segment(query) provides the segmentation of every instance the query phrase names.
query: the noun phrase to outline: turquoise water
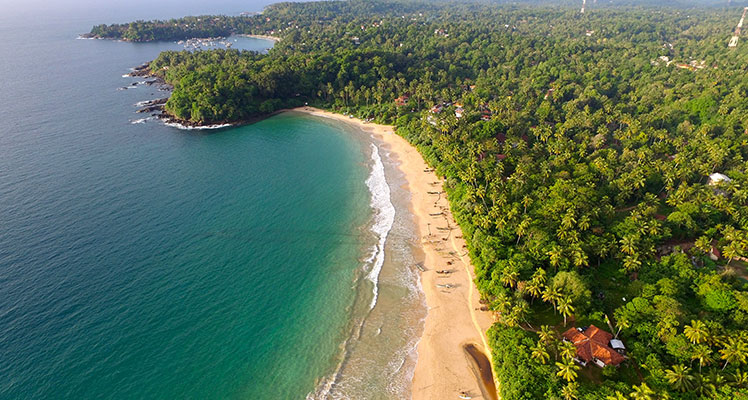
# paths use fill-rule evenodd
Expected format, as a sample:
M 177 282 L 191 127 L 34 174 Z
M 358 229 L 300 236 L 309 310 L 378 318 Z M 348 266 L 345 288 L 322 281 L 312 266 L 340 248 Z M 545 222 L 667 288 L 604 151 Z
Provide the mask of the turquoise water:
M 69 399 L 180 398 L 211 399 L 302 399 L 339 367 L 342 345 L 359 322 L 352 322 L 357 303 L 369 305 L 371 288 L 362 277 L 361 263 L 372 243 L 370 195 L 365 182 L 369 172 L 370 149 L 343 127 L 300 114 L 285 114 L 249 126 L 206 132 L 176 130 L 152 120 L 138 125 L 133 103 L 160 96 L 154 87 L 117 91 L 132 81 L 121 77 L 131 67 L 154 58 L 160 50 L 176 44 L 135 44 L 74 39 L 94 23 L 112 21 L 96 14 L 66 16 L 51 14 L 24 21 L 0 16 L 0 112 L 0 395 L 0 399 L 41 398 Z M 380 302 L 398 304 L 395 296 L 412 296 L 393 277 Z M 269 43 L 256 41 L 247 45 L 261 49 Z M 408 325 L 410 319 L 395 317 L 399 324 Z

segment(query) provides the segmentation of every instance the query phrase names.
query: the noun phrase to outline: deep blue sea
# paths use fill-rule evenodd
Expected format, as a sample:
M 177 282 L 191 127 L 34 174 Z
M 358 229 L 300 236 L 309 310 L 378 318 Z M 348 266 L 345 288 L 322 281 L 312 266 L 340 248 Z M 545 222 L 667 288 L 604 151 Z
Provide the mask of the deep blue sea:
M 0 14 L 0 393 L 0 399 L 224 399 L 389 398 L 407 394 L 421 312 L 404 311 L 422 304 L 413 277 L 390 267 L 410 263 L 406 243 L 411 239 L 406 218 L 392 219 L 392 204 L 407 198 L 402 189 L 385 190 L 384 171 L 367 134 L 315 117 L 290 112 L 248 126 L 210 131 L 182 131 L 136 114 L 136 102 L 165 96 L 157 87 L 141 85 L 122 90 L 139 79 L 121 77 L 133 67 L 155 58 L 161 50 L 182 48 L 176 43 L 137 44 L 97 40 L 75 40 L 79 33 L 87 32 L 93 24 L 211 13 L 235 14 L 261 10 L 265 3 L 237 2 L 48 2 L 32 1 L 11 3 Z M 273 43 L 238 37 L 234 47 L 263 51 Z M 387 257 L 377 257 L 392 226 L 396 241 Z M 374 288 L 380 298 L 376 308 L 371 309 Z M 390 164 L 386 173 L 398 184 Z
M 407 197 L 401 178 L 383 150 L 379 153 L 366 133 L 338 123 L 298 113 L 285 113 L 248 126 L 208 131 L 182 131 L 135 113 L 137 102 L 166 96 L 156 86 L 130 85 L 139 79 L 122 77 L 133 67 L 155 58 L 161 50 L 183 48 L 174 42 L 141 44 L 75 38 L 95 24 L 200 14 L 258 11 L 267 3 L 220 1 L 46 2 L 31 0 L 9 4 L 0 16 L 0 399 L 232 399 L 389 398 L 407 396 L 423 308 L 415 274 L 410 273 L 412 230 L 406 209 Z M 234 38 L 236 48 L 264 51 L 273 43 L 249 38 Z

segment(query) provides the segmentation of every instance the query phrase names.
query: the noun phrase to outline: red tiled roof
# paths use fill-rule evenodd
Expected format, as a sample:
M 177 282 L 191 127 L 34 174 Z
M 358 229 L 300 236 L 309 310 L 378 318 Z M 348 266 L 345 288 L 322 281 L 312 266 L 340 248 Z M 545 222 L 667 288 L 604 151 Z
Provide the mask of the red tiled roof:
M 610 349 L 609 343 L 613 335 L 592 325 L 582 332 L 573 327 L 563 333 L 563 337 L 574 344 L 577 350 L 577 357 L 586 362 L 592 362 L 594 358 L 601 360 L 607 365 L 617 365 L 624 361 L 623 356 L 611 348 Z

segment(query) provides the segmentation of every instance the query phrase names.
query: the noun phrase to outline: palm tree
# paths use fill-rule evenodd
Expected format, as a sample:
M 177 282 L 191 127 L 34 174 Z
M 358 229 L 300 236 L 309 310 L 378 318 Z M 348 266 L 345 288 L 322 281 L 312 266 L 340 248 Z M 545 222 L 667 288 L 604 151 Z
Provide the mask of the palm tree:
M 642 263 L 641 262 L 638 257 L 638 255 L 629 255 L 625 257 L 623 262 L 623 266 L 626 271 L 636 271 L 640 268 Z
M 546 325 L 542 325 L 537 333 L 538 333 L 540 342 L 547 344 L 551 343 L 555 336 L 550 326 Z
M 556 268 L 560 265 L 563 255 L 563 251 L 561 247 L 556 245 L 547 253 L 549 255 L 550 259 L 550 265 L 554 267 L 554 269 L 558 269 Z
M 533 359 L 541 364 L 545 364 L 549 359 L 549 354 L 544 346 L 540 342 L 535 346 L 533 347 L 531 355 Z
M 684 325 L 684 334 L 691 342 L 695 344 L 699 344 L 706 341 L 709 334 L 706 325 L 703 321 L 699 320 L 692 320 L 690 325 Z
M 515 244 L 515 245 L 519 245 L 520 240 L 526 233 L 532 222 L 532 221 L 531 217 L 525 216 L 522 220 L 517 226 L 516 228 L 517 240 Z
M 739 364 L 738 365 L 745 363 L 748 352 L 748 346 L 744 341 L 731 337 L 728 342 L 723 349 L 719 350 L 722 359 L 726 361 L 722 369 L 723 371 L 729 363 Z
M 590 220 L 589 216 L 585 215 L 579 220 L 578 226 L 581 231 L 584 231 L 590 228 Z
M 502 314 L 507 313 L 510 309 L 512 305 L 511 300 L 509 296 L 503 293 L 501 293 L 491 304 L 491 308 L 497 311 Z
M 628 318 L 623 314 L 619 314 L 621 315 L 616 316 L 617 321 L 616 325 L 617 327 L 617 331 L 614 338 L 618 338 L 618 336 L 623 328 L 627 328 L 630 327 L 630 323 Z
M 516 317 L 517 323 L 522 322 L 522 321 L 528 324 L 532 329 L 532 326 L 527 322 L 526 318 L 530 311 L 528 303 L 524 299 L 520 299 L 516 304 L 512 312 Z
M 716 387 L 707 379 L 703 375 L 699 374 L 696 378 L 697 378 L 696 383 L 695 392 L 703 398 L 706 398 L 714 395 L 716 391 Z
M 567 324 L 567 317 L 572 314 L 575 310 L 573 306 L 569 297 L 563 297 L 558 303 L 558 311 L 563 315 L 564 319 L 564 326 L 568 325 Z
M 734 384 L 734 386 L 739 387 L 744 387 L 748 386 L 748 373 L 745 372 L 741 372 L 738 368 L 732 376 L 732 380 Z
M 569 382 L 576 380 L 577 376 L 577 371 L 579 367 L 573 360 L 565 358 L 563 362 L 556 362 L 556 366 L 560 369 L 557 372 L 557 376 L 562 378 Z
M 532 299 L 533 300 L 541 295 L 543 291 L 543 284 L 535 279 L 532 279 L 527 283 L 526 288 L 527 292 L 531 295 Z
M 621 250 L 622 252 L 631 256 L 637 253 L 637 244 L 636 246 L 637 238 L 633 235 L 627 235 L 620 240 L 621 246 Z
M 510 327 L 514 327 L 517 326 L 520 320 L 520 316 L 519 315 L 513 308 L 511 311 L 503 314 L 501 320 L 504 324 Z
M 567 385 L 562 388 L 562 394 L 565 400 L 573 400 L 579 398 L 577 397 L 578 383 L 574 382 L 569 382 Z
M 606 400 L 628 400 L 628 398 L 622 393 L 618 391 L 616 391 L 614 395 L 610 395 L 606 397 Z
M 535 281 L 541 284 L 545 284 L 547 277 L 546 278 L 547 275 L 545 270 L 541 268 L 537 268 L 535 272 L 533 274 L 531 278 L 531 280 Z
M 653 400 L 655 393 L 646 383 L 643 383 L 639 386 L 633 386 L 634 391 L 630 393 L 631 399 L 636 400 Z
M 710 387 L 719 388 L 724 387 L 726 379 L 723 375 L 721 375 L 719 371 L 713 369 L 709 371 L 707 376 L 707 380 Z
M 559 289 L 555 287 L 551 286 L 546 286 L 546 287 L 541 297 L 543 301 L 552 303 L 554 307 L 554 314 L 555 310 L 556 302 L 561 299 L 561 294 Z
M 702 365 L 708 365 L 711 360 L 712 350 L 708 346 L 704 345 L 698 345 L 694 347 L 693 353 L 691 356 L 691 360 L 699 360 L 699 373 L 702 373 Z
M 579 245 L 575 245 L 571 250 L 571 254 L 573 263 L 575 267 L 589 266 L 588 257 L 586 253 L 582 249 Z
M 576 224 L 576 220 L 572 211 L 570 211 L 565 214 L 561 219 L 561 227 L 565 229 L 565 230 L 569 230 Z
M 568 360 L 573 359 L 576 355 L 576 346 L 572 343 L 564 341 L 563 341 L 560 346 L 559 353 L 562 357 L 562 359 Z
M 740 255 L 739 252 L 738 247 L 734 244 L 736 243 L 731 243 L 723 247 L 723 253 L 725 257 L 728 257 L 728 261 L 726 265 L 729 265 L 734 258 Z
M 522 200 L 523 210 L 523 214 L 526 214 L 527 210 L 527 207 L 532 204 L 532 198 L 529 196 L 524 196 L 524 198 Z
M 670 369 L 665 370 L 665 379 L 677 390 L 684 392 L 692 389 L 693 385 L 694 377 L 689 373 L 690 369 L 682 365 L 675 365 Z
M 705 253 L 708 253 L 711 249 L 711 240 L 706 236 L 700 236 L 694 243 L 694 247 L 701 251 Z
M 511 268 L 507 268 L 503 270 L 500 280 L 505 285 L 513 288 L 516 284 L 519 276 L 518 272 L 511 269 Z

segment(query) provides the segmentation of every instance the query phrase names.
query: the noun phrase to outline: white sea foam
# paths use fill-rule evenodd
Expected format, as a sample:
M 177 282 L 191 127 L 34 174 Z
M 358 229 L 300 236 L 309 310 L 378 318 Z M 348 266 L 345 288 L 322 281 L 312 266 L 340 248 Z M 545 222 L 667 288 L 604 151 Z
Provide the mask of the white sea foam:
M 200 126 L 189 126 L 181 124 L 177 122 L 165 122 L 164 125 L 172 127 L 179 129 L 186 130 L 208 130 L 219 129 L 233 126 L 233 124 L 220 124 Z
M 148 121 L 156 119 L 156 117 L 152 116 L 148 117 L 147 117 L 130 121 L 131 124 L 142 124 L 147 122 Z
M 135 107 L 144 107 L 154 105 L 156 105 L 152 103 L 158 99 L 154 99 L 150 100 L 146 100 L 140 101 L 134 104 Z
M 364 268 L 370 267 L 366 276 L 373 284 L 373 296 L 369 308 L 369 312 L 374 308 L 377 302 L 379 289 L 378 285 L 379 277 L 384 261 L 386 240 L 395 220 L 395 208 L 391 200 L 390 188 L 386 180 L 384 166 L 377 147 L 372 143 L 372 169 L 369 176 L 365 182 L 371 194 L 370 206 L 374 212 L 374 222 L 370 230 L 377 236 L 377 242 L 373 247 L 369 256 L 365 261 Z M 367 317 L 357 322 L 357 328 L 351 332 L 351 336 L 346 339 L 341 346 L 343 354 L 342 359 L 333 373 L 320 382 L 314 392 L 307 393 L 306 400 L 318 400 L 327 399 L 336 400 L 348 399 L 346 383 L 341 384 L 340 380 L 343 367 L 347 361 L 350 349 L 349 347 L 356 344 L 361 338 L 363 327 Z M 378 327 L 375 336 L 381 335 L 382 327 Z M 354 376 L 349 376 L 354 382 L 360 379 Z M 348 386 L 353 382 L 347 382 Z M 332 392 L 335 386 L 335 393 Z
M 390 188 L 386 180 L 383 162 L 375 145 L 371 143 L 373 164 L 371 174 L 365 182 L 371 193 L 371 206 L 375 213 L 374 217 L 375 219 L 371 231 L 378 236 L 378 242 L 373 249 L 371 256 L 367 259 L 367 263 L 373 263 L 371 268 L 367 277 L 373 284 L 373 297 L 370 305 L 370 309 L 374 308 L 376 304 L 378 296 L 378 281 L 380 272 L 384 262 L 385 254 L 385 244 L 388 235 L 393 225 L 395 217 L 395 208 L 391 201 L 390 192 Z

